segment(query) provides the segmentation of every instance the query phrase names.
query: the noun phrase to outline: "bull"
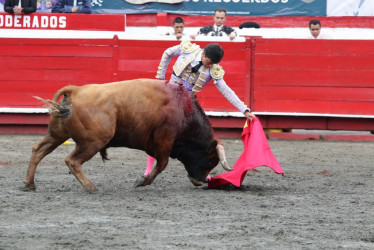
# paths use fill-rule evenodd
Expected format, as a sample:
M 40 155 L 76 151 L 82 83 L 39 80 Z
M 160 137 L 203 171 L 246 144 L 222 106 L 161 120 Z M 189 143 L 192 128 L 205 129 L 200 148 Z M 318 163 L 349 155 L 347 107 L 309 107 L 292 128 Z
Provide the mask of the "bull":
M 127 81 L 79 86 L 70 85 L 62 88 L 56 92 L 52 100 L 41 99 L 49 109 L 50 117 L 47 133 L 41 141 L 33 146 L 30 161 L 24 183 L 24 190 L 35 190 L 34 176 L 37 166 L 44 157 L 50 153 L 65 141 L 72 138 L 76 144 L 74 150 L 65 158 L 65 162 L 71 172 L 86 190 L 92 191 L 97 189 L 85 175 L 82 169 L 82 164 L 89 160 L 99 151 L 103 160 L 107 160 L 107 147 L 126 147 L 145 151 L 149 155 L 157 159 L 156 167 L 146 176 L 139 177 L 135 183 L 135 187 L 148 185 L 152 183 L 158 174 L 164 170 L 168 163 L 169 157 L 177 159 L 182 162 L 193 185 L 198 186 L 203 185 L 212 169 L 220 162 L 225 169 L 231 170 L 226 161 L 222 145 L 215 139 L 208 119 L 192 93 L 186 91 L 183 86 L 177 86 L 169 84 L 162 80 L 141 79 Z

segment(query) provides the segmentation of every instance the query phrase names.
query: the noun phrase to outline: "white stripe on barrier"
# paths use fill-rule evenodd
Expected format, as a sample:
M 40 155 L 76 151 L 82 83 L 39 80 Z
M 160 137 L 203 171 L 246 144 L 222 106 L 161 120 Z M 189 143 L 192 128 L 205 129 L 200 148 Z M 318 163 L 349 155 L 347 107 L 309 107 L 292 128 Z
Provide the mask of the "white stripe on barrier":
M 171 36 L 164 35 L 166 32 L 171 30 L 171 27 L 158 26 L 160 27 L 126 27 L 126 32 L 110 31 L 58 30 L 31 30 L 9 29 L 0 29 L 0 38 L 57 38 L 66 39 L 70 38 L 75 39 L 112 39 L 114 35 L 118 35 L 119 39 L 128 40 L 176 40 Z M 305 39 L 310 36 L 310 32 L 307 26 L 304 28 L 266 28 L 256 29 L 252 28 L 248 29 L 237 29 L 239 37 L 232 41 L 234 42 L 244 42 L 245 40 L 243 36 L 261 36 L 264 38 L 300 39 Z M 374 29 L 368 28 L 323 28 L 323 33 L 328 34 L 330 39 L 355 40 L 374 40 Z M 199 36 L 195 41 L 230 41 L 228 37 L 213 37 Z M 197 33 L 198 28 L 196 27 L 185 28 L 185 34 L 192 34 Z
M 310 113 L 306 113 L 286 112 L 252 112 L 256 115 L 261 116 L 292 116 L 313 117 L 328 117 L 349 118 L 374 118 L 374 115 L 360 115 L 340 114 L 336 114 Z M 209 116 L 234 117 L 244 117 L 243 113 L 237 112 L 222 112 L 206 111 L 205 113 Z
M 356 115 L 344 114 L 310 113 L 283 112 L 252 112 L 256 115 L 263 116 L 292 116 L 315 117 L 327 117 L 348 118 L 374 118 L 374 115 Z M 12 108 L 2 107 L 0 109 L 0 113 L 12 113 L 27 114 L 42 113 L 47 114 L 49 109 L 43 108 Z M 225 112 L 209 111 L 205 111 L 206 115 L 214 117 L 244 117 L 243 113 L 237 112 Z

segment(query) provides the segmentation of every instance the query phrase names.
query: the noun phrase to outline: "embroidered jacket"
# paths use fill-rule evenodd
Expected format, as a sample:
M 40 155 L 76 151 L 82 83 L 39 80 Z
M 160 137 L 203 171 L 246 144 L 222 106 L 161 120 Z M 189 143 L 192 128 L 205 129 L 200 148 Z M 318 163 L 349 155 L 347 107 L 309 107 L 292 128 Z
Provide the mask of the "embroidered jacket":
M 192 67 L 196 65 L 201 59 L 201 55 L 203 51 L 197 44 L 192 43 L 189 41 L 184 41 L 180 44 L 169 48 L 164 52 L 159 65 L 156 78 L 161 79 L 165 79 L 166 71 L 172 57 L 177 56 L 179 57 L 173 67 L 174 74 L 171 77 L 170 82 L 180 83 L 181 82 L 188 91 L 199 92 L 211 79 L 217 88 L 226 99 L 236 107 L 239 111 L 243 113 L 247 110 L 250 110 L 237 96 L 233 90 L 227 85 L 223 78 L 225 72 L 220 65 L 214 64 L 210 69 L 203 66 L 196 72 L 192 72 Z
M 215 26 L 214 25 L 212 26 L 206 26 L 202 28 L 198 31 L 197 35 L 214 36 L 228 36 L 233 32 L 234 32 L 235 36 L 237 35 L 235 31 L 232 27 L 226 26 L 224 26 L 218 27 L 218 31 L 215 30 Z

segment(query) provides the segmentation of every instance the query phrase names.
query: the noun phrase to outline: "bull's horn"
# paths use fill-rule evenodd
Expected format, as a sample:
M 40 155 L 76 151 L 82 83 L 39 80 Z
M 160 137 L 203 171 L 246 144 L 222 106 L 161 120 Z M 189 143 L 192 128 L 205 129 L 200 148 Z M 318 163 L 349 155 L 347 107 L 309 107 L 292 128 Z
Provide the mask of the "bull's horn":
M 218 144 L 216 148 L 217 148 L 218 155 L 220 160 L 220 162 L 222 166 L 225 170 L 229 171 L 233 170 L 228 164 L 226 158 L 224 149 L 223 145 L 219 144 Z

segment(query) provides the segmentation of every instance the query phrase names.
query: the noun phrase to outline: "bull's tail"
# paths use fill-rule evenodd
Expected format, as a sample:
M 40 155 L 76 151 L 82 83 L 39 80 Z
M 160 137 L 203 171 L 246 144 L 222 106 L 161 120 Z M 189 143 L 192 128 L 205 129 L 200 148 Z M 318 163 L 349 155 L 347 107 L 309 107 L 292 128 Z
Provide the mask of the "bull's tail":
M 69 99 L 68 101 L 68 97 L 74 90 L 75 89 L 79 87 L 75 86 L 70 85 L 72 86 L 67 86 L 63 88 L 62 88 L 56 92 L 52 100 L 46 100 L 36 96 L 33 96 L 37 99 L 43 102 L 48 109 L 50 114 L 55 117 L 60 118 L 69 118 L 71 115 L 70 103 L 71 103 Z M 61 95 L 64 95 L 64 97 L 59 104 L 57 101 Z
M 71 95 L 71 94 L 75 89 L 79 88 L 78 86 L 70 85 L 68 86 L 66 86 L 58 90 L 55 94 L 52 100 L 53 102 L 57 102 L 57 101 L 61 95 L 67 96 Z

